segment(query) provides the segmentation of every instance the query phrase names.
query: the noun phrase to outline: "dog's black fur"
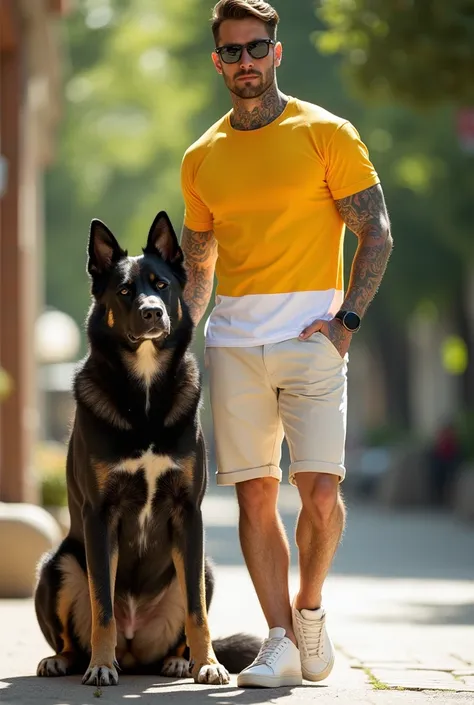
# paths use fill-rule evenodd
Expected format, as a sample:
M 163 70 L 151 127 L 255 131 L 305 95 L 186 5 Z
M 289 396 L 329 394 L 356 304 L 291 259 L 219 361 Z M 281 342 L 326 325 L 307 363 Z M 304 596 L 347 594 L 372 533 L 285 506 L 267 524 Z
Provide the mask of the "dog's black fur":
M 89 243 L 88 271 L 91 277 L 93 301 L 87 320 L 89 351 L 75 377 L 76 412 L 68 449 L 67 478 L 70 530 L 60 547 L 41 562 L 35 596 L 36 613 L 43 634 L 57 655 L 41 660 L 37 672 L 44 677 L 85 671 L 83 683 L 102 685 L 118 683 L 117 666 L 123 671 L 177 676 L 192 675 L 197 682 L 227 683 L 229 670 L 236 673 L 250 663 L 258 651 L 259 640 L 242 634 L 211 643 L 206 617 L 213 590 L 212 566 L 204 557 L 201 506 L 207 483 L 206 451 L 199 420 L 200 377 L 196 362 L 188 350 L 194 327 L 182 295 L 186 279 L 182 252 L 167 214 L 160 211 L 153 223 L 142 256 L 129 257 L 106 226 L 98 220 L 92 221 Z

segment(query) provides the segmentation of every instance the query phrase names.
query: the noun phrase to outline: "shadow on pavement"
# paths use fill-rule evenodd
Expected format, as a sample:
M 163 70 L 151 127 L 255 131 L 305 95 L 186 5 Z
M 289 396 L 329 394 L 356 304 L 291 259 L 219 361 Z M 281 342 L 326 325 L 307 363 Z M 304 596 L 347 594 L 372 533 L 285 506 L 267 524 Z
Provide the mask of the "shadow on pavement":
M 474 526 L 458 522 L 447 512 L 419 509 L 391 510 L 371 504 L 362 504 L 349 498 L 347 502 L 347 520 L 345 533 L 331 569 L 331 575 L 360 576 L 375 578 L 400 578 L 474 581 Z M 207 552 L 218 565 L 244 565 L 239 543 L 236 510 L 236 498 L 226 487 L 220 502 L 224 519 L 214 524 L 205 522 Z M 290 545 L 292 568 L 298 565 L 297 550 L 294 537 L 298 508 L 298 499 L 295 493 L 295 498 L 279 507 Z
M 167 704 L 188 702 L 194 705 L 227 705 L 231 702 L 241 705 L 257 705 L 261 703 L 274 702 L 283 697 L 291 695 L 296 689 L 292 687 L 283 687 L 275 689 L 239 689 L 235 686 L 198 686 L 189 681 L 179 681 L 158 677 L 136 676 L 122 676 L 118 686 L 101 688 L 99 692 L 96 688 L 82 685 L 78 677 L 69 676 L 62 678 L 54 678 L 20 677 L 7 679 L 1 682 L 9 685 L 0 691 L 0 702 L 9 705 L 19 704 L 24 705 L 96 705 L 100 703 L 118 703 L 139 702 L 145 705 L 155 703 L 160 696 L 165 698 Z M 311 690 L 325 691 L 327 687 L 323 685 L 316 686 L 310 685 Z

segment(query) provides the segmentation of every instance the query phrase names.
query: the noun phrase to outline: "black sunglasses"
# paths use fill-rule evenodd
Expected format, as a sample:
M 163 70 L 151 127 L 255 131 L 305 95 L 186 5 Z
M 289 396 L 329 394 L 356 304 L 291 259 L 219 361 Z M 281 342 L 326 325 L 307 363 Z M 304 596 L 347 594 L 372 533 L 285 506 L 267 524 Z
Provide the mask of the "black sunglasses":
M 230 44 L 221 46 L 216 48 L 216 52 L 224 63 L 228 64 L 237 63 L 241 58 L 244 47 L 253 59 L 261 59 L 266 57 L 269 53 L 270 46 L 276 43 L 270 39 L 259 39 L 246 43 L 248 44 Z

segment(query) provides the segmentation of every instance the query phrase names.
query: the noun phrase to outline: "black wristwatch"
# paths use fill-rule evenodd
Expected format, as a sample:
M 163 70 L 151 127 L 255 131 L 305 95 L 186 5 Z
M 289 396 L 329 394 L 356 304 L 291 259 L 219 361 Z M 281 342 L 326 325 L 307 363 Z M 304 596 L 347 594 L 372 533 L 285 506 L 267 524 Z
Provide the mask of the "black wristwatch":
M 361 322 L 360 316 L 356 313 L 352 311 L 340 310 L 335 314 L 335 318 L 341 321 L 342 325 L 349 331 L 353 334 L 359 330 Z

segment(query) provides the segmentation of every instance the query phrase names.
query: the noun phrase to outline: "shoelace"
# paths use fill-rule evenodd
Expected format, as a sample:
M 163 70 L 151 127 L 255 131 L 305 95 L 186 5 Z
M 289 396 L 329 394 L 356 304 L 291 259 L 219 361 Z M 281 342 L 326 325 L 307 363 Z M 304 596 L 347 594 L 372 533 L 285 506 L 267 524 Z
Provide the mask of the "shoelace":
M 303 649 L 305 657 L 311 657 L 318 656 L 324 625 L 324 618 L 319 621 L 312 621 L 306 620 L 297 612 L 297 622 L 304 638 L 299 640 L 299 647 Z
M 285 645 L 285 643 L 282 638 L 268 638 L 263 641 L 259 654 L 252 665 L 268 665 L 273 663 L 279 653 L 281 653 L 282 649 Z

